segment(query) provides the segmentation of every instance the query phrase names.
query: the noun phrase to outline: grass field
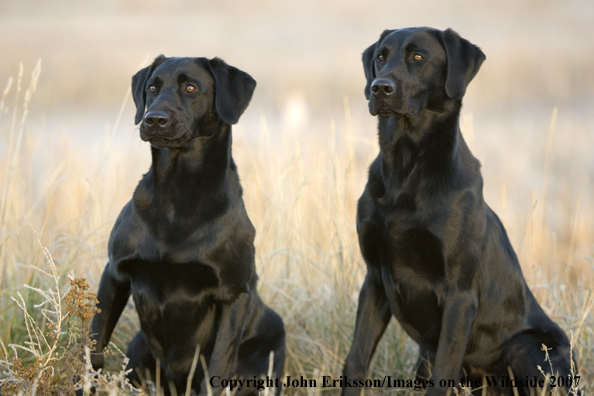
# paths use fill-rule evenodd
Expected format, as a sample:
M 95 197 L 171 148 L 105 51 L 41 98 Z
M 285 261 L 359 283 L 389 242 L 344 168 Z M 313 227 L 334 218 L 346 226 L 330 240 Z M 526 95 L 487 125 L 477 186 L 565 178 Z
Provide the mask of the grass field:
M 157 40 L 160 49 L 148 46 L 143 38 L 146 20 L 128 15 L 135 2 L 114 3 L 94 17 L 76 15 L 64 2 L 54 10 L 55 19 L 42 18 L 37 10 L 11 1 L 0 5 L 0 34 L 7 52 L 0 75 L 0 133 L 0 382 L 18 376 L 23 394 L 47 395 L 63 393 L 72 370 L 86 371 L 75 358 L 85 347 L 81 331 L 88 323 L 94 292 L 106 261 L 107 239 L 116 217 L 151 164 L 148 145 L 141 142 L 132 123 L 133 105 L 127 89 L 130 77 L 149 54 L 221 55 L 231 63 L 253 74 L 259 83 L 253 103 L 234 130 L 233 153 L 242 182 L 247 210 L 256 228 L 256 259 L 261 297 L 283 317 L 287 332 L 287 375 L 319 379 L 323 374 L 338 378 L 353 334 L 358 293 L 366 270 L 359 251 L 355 226 L 355 204 L 365 185 L 368 167 L 378 150 L 374 118 L 368 114 L 362 93 L 363 75 L 358 56 L 388 26 L 461 24 L 460 33 L 480 45 L 487 52 L 487 62 L 469 89 L 462 118 L 463 135 L 483 165 L 486 200 L 504 222 L 531 289 L 549 316 L 573 337 L 585 394 L 594 394 L 594 240 L 594 139 L 592 51 L 581 51 L 590 35 L 573 36 L 568 26 L 582 32 L 591 21 L 591 8 L 551 6 L 516 7 L 509 20 L 495 9 L 486 9 L 485 27 L 498 27 L 484 34 L 465 18 L 443 20 L 438 3 L 427 4 L 428 21 L 394 12 L 394 21 L 378 29 L 357 2 L 349 2 L 334 14 L 333 31 L 323 24 L 336 2 L 328 2 L 302 31 L 311 14 L 296 11 L 289 25 L 282 9 L 262 1 L 250 7 L 234 2 L 233 23 L 247 33 L 235 42 L 218 26 L 228 18 L 213 5 L 195 17 L 221 35 L 218 43 Z M 369 377 L 412 378 L 417 348 L 393 320 L 376 351 Z M 112 341 L 122 351 L 138 329 L 137 315 L 130 304 L 117 325 Z M 122 357 L 117 350 L 107 363 L 109 375 L 99 378 L 106 393 L 120 389 Z M 179 10 L 163 16 L 173 35 L 187 33 L 190 16 Z M 290 389 L 287 394 L 338 394 L 334 389 Z M 262 40 L 260 57 L 233 47 L 248 48 L 252 41 Z M 55 52 L 36 39 L 45 34 L 59 46 Z M 484 9 L 468 5 L 463 15 L 479 15 Z M 280 42 L 294 40 L 293 31 L 303 32 L 292 47 Z M 413 15 L 414 5 L 406 3 L 400 11 Z M 394 394 L 394 390 L 369 390 L 367 394 Z M 47 385 L 31 387 L 38 375 Z M 90 288 L 71 278 L 86 278 Z M 519 21 L 532 21 L 529 31 Z M 33 70 L 38 56 L 44 64 Z M 507 22 L 512 33 L 502 33 Z M 420 394 L 401 390 L 397 394 Z M 156 13 L 147 20 L 157 22 Z

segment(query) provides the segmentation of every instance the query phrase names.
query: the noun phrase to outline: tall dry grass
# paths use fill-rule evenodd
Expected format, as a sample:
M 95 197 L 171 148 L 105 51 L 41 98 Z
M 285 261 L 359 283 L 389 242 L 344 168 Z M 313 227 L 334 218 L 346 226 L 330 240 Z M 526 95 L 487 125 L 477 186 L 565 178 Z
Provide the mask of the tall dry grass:
M 322 133 L 304 135 L 303 130 L 273 129 L 265 114 L 260 120 L 256 137 L 241 122 L 234 130 L 234 155 L 244 187 L 244 197 L 249 215 L 257 230 L 256 256 L 262 299 L 283 316 L 287 332 L 287 374 L 312 378 L 328 375 L 338 379 L 353 334 L 358 293 L 366 270 L 359 251 L 355 226 L 356 203 L 365 183 L 368 166 L 379 150 L 375 138 L 359 128 L 346 97 L 341 110 L 314 127 Z M 64 297 L 69 287 L 68 276 L 86 278 L 94 291 L 105 262 L 107 238 L 118 212 L 131 195 L 136 183 L 149 166 L 148 146 L 139 144 L 136 150 L 111 144 L 127 104 L 125 99 L 113 125 L 106 125 L 104 137 L 98 145 L 72 146 L 68 140 L 26 128 L 28 108 L 39 73 L 36 67 L 27 89 L 22 69 L 4 92 L 0 106 L 0 134 L 6 145 L 0 160 L 0 181 L 2 188 L 0 208 L 0 326 L 2 377 L 9 378 L 16 358 L 21 358 L 24 366 L 38 362 L 32 345 L 41 341 L 31 338 L 33 322 L 43 332 L 56 316 L 50 316 L 38 305 L 48 298 L 38 291 Z M 527 280 L 546 312 L 568 332 L 572 332 L 584 389 L 588 392 L 594 390 L 594 341 L 592 308 L 594 304 L 594 249 L 586 258 L 576 256 L 577 246 L 594 241 L 594 218 L 591 214 L 591 203 L 581 199 L 591 186 L 584 180 L 577 196 L 551 194 L 551 158 L 557 148 L 552 144 L 557 116 L 555 112 L 551 118 L 542 177 L 545 182 L 529 203 L 531 208 L 524 231 L 510 225 L 516 234 L 524 234 L 517 247 Z M 416 346 L 393 320 L 377 349 L 369 375 L 370 379 L 389 375 L 398 378 L 411 378 L 416 356 Z M 130 305 L 122 316 L 111 340 L 123 350 L 139 327 L 134 309 Z M 553 204 L 565 207 L 572 214 L 563 227 L 550 223 L 546 208 Z M 513 223 L 514 201 L 507 199 L 514 191 L 502 191 L 504 221 Z M 479 138 L 471 117 L 464 118 L 464 132 L 473 146 Z M 121 355 L 108 358 L 107 370 L 113 370 L 116 383 L 122 362 Z M 322 388 L 289 390 L 289 394 L 319 394 Z M 53 258 L 50 262 L 40 246 L 45 246 Z M 370 390 L 379 394 L 393 391 Z

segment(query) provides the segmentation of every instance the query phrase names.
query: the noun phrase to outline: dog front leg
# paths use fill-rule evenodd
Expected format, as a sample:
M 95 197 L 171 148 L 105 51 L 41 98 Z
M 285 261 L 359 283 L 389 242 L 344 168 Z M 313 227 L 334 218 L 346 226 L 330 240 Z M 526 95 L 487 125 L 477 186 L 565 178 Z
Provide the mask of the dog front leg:
M 391 313 L 387 299 L 379 270 L 373 269 L 369 269 L 360 292 L 357 313 L 354 338 L 350 350 L 346 359 L 343 373 L 345 382 L 357 378 L 364 379 L 370 362 L 377 345 L 385 330 L 391 318 Z M 342 390 L 342 395 L 359 395 L 362 389 L 345 386 Z
M 96 341 L 95 351 L 91 356 L 92 367 L 96 370 L 103 367 L 104 361 L 103 350 L 109 341 L 115 326 L 128 300 L 131 290 L 129 281 L 121 281 L 116 278 L 112 272 L 112 268 L 109 262 L 105 268 L 100 281 L 97 296 L 98 303 L 96 305 L 101 311 L 95 315 L 92 321 L 90 333 L 92 339 Z
M 231 379 L 236 362 L 239 348 L 242 338 L 248 316 L 252 309 L 255 301 L 253 295 L 249 292 L 243 292 L 230 305 L 223 305 L 219 323 L 217 336 L 208 367 L 209 373 L 209 378 L 205 377 L 201 385 L 200 394 L 202 396 L 207 395 L 207 382 L 214 376 L 219 376 L 220 379 Z M 217 390 L 213 388 L 213 394 L 218 394 L 225 389 Z
M 445 395 L 452 386 L 451 382 L 454 381 L 454 388 L 459 382 L 459 378 L 468 341 L 473 321 L 476 314 L 478 302 L 475 296 L 469 291 L 459 292 L 449 298 L 444 309 L 438 346 L 435 358 L 434 370 L 431 377 L 433 383 L 426 393 L 427 396 Z

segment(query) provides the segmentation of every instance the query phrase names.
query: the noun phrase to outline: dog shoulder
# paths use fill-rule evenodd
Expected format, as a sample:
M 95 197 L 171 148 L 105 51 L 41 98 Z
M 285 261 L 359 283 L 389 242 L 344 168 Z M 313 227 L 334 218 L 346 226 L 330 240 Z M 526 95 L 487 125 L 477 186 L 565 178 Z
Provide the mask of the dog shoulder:
M 135 257 L 138 253 L 138 249 L 139 241 L 142 240 L 146 233 L 146 228 L 140 219 L 137 213 L 132 200 L 131 200 L 122 209 L 117 219 L 111 232 L 108 244 L 108 253 L 110 262 L 115 263 L 127 258 Z

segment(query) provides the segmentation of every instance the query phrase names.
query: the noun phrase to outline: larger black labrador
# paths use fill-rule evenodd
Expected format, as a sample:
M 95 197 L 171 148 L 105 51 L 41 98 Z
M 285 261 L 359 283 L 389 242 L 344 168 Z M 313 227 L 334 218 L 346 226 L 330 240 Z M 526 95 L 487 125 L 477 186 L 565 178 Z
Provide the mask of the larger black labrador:
M 178 394 L 184 394 L 197 346 L 205 358 L 215 394 L 221 393 L 226 380 L 239 376 L 252 381 L 268 372 L 270 351 L 274 351 L 274 374 L 281 375 L 284 367 L 285 337 L 283 322 L 258 296 L 253 244 L 255 232 L 246 212 L 237 170 L 231 155 L 231 125 L 236 123 L 250 102 L 256 83 L 249 75 L 217 58 L 168 58 L 160 56 L 149 66 L 139 71 L 132 79 L 132 90 L 137 109 L 135 122 L 140 124 L 140 137 L 151 144 L 152 166 L 139 183 L 132 198 L 121 212 L 113 228 L 108 246 L 109 260 L 101 279 L 97 296 L 101 312 L 93 318 L 92 331 L 99 352 L 106 346 L 116 323 L 131 293 L 140 319 L 141 329 L 129 345 L 127 352 L 132 380 L 140 383 L 147 373 L 156 380 L 156 363 L 160 363 L 161 381 L 167 394 L 174 386 Z M 205 396 L 207 381 L 199 362 L 190 384 L 193 391 Z M 92 361 L 95 370 L 103 366 L 103 354 L 94 353 Z M 257 394 L 257 387 L 244 385 L 239 394 Z
M 346 379 L 364 377 L 377 344 L 391 317 L 395 316 L 405 330 L 420 346 L 418 378 L 426 377 L 427 395 L 444 395 L 455 384 L 468 376 L 474 387 L 485 376 L 498 381 L 489 391 L 513 395 L 509 379 L 510 371 L 516 379 L 545 379 L 537 367 L 551 372 L 541 345 L 547 345 L 554 372 L 567 377 L 571 372 L 570 344 L 566 335 L 542 310 L 525 282 L 519 263 L 500 220 L 484 201 L 479 161 L 472 155 L 460 132 L 459 115 L 466 88 L 486 58 L 482 51 L 450 29 L 443 31 L 423 27 L 383 31 L 378 41 L 364 51 L 363 62 L 367 83 L 365 90 L 371 115 L 378 115 L 380 153 L 370 167 L 368 183 L 358 203 L 357 226 L 361 251 L 367 265 L 367 274 L 360 293 L 354 339 L 344 367 Z M 513 382 L 520 395 L 528 395 L 531 387 Z M 343 387 L 343 395 L 358 395 L 359 389 Z

